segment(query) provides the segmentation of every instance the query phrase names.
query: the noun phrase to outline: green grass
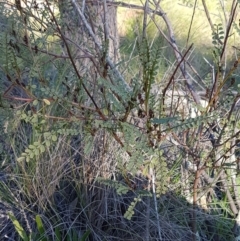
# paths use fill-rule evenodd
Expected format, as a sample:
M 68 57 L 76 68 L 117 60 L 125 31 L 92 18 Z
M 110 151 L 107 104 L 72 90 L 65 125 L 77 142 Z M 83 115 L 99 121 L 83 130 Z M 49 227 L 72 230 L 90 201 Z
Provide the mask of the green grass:
M 203 79 L 211 72 L 211 68 L 204 59 L 205 58 L 212 64 L 214 65 L 213 51 L 214 47 L 212 43 L 212 31 L 208 21 L 201 2 L 199 0 L 195 13 L 189 36 L 188 47 L 192 42 L 194 45 L 194 50 L 188 58 L 189 61 Z M 169 18 L 174 31 L 177 43 L 181 51 L 185 52 L 187 42 L 188 34 L 193 14 L 193 7 L 188 6 L 181 1 L 174 2 L 170 0 L 166 0 L 161 3 L 162 8 Z M 118 27 L 121 38 L 121 51 L 128 56 L 130 55 L 133 50 L 134 42 L 138 34 L 141 30 L 142 14 L 142 10 L 127 9 L 119 7 L 118 12 Z M 162 68 L 160 71 L 160 80 L 168 69 L 164 66 L 173 64 L 175 58 L 171 49 L 164 39 L 158 31 L 154 23 L 150 19 L 147 30 L 150 41 L 154 41 L 154 44 L 162 49 L 163 58 L 162 61 Z M 217 24 L 222 23 L 225 29 L 224 15 L 223 15 L 218 1 L 206 1 L 213 24 Z M 233 48 L 231 46 L 238 46 L 239 44 L 238 38 L 236 38 L 237 31 L 233 29 L 231 35 L 228 40 L 229 44 L 226 53 L 226 58 L 228 62 L 227 69 L 235 57 Z M 157 16 L 156 18 L 161 27 L 166 31 L 166 26 L 161 17 Z M 124 1 L 127 3 L 137 4 L 142 6 L 142 1 L 134 0 L 136 1 Z M 225 7 L 226 9 L 226 16 L 229 17 L 228 15 L 231 2 L 227 2 Z M 139 68 L 135 64 L 132 69 Z M 134 59 L 132 62 L 135 63 Z

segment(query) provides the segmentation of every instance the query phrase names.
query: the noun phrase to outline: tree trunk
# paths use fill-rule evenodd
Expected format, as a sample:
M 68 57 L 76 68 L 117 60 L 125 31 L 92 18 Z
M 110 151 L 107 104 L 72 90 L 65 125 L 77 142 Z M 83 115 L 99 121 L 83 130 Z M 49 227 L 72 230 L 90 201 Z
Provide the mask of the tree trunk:
M 84 0 L 70 1 L 67 5 L 65 0 L 59 0 L 60 20 L 61 31 L 64 37 L 62 37 L 64 55 L 69 55 L 69 49 L 76 68 L 75 69 L 81 77 L 83 82 L 90 94 L 101 110 L 108 109 L 109 102 L 105 100 L 104 96 L 105 92 L 104 86 L 99 83 L 100 80 L 112 84 L 119 77 L 115 75 L 116 67 L 119 56 L 118 52 L 119 40 L 117 28 L 117 11 L 116 7 L 104 1 L 82 1 Z M 90 153 L 83 152 L 83 156 L 86 157 L 85 168 L 85 182 L 90 183 L 98 176 L 108 177 L 112 174 L 115 167 L 114 158 L 106 152 L 106 148 L 111 140 L 108 133 L 103 129 L 96 132 L 92 138 L 87 131 L 83 134 L 88 143 L 91 138 L 92 148 Z M 84 100 L 84 105 L 96 108 L 93 104 L 92 99 L 88 96 Z M 111 147 L 115 144 L 110 143 Z M 86 92 L 82 88 L 82 92 Z
M 119 39 L 117 30 L 116 15 L 116 7 L 106 3 L 106 1 L 100 1 L 96 0 L 88 1 L 77 0 L 67 4 L 65 0 L 59 0 L 59 6 L 61 17 L 61 26 L 67 43 L 70 47 L 78 68 L 81 74 L 91 76 L 92 80 L 96 81 L 97 76 L 106 78 L 108 68 L 106 58 L 109 57 L 111 61 L 115 64 L 118 58 L 118 46 Z

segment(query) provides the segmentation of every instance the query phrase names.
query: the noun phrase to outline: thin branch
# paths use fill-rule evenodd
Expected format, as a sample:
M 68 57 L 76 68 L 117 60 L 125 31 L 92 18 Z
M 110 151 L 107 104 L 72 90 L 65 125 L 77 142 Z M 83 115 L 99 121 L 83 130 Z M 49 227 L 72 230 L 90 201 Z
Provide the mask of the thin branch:
M 70 49 L 66 40 L 64 37 L 56 19 L 54 13 L 53 13 L 49 4 L 48 0 L 46 1 L 50 12 L 52 16 L 53 20 L 55 23 L 58 31 L 61 36 L 63 41 L 64 41 L 68 54 L 70 58 L 70 60 L 77 75 L 79 79 L 83 79 L 82 78 L 79 73 L 75 63 L 72 57 L 72 55 Z M 100 116 L 104 119 L 102 120 L 106 120 L 106 118 L 100 110 L 97 104 L 93 98 L 83 82 L 82 81 L 82 85 L 87 94 L 91 100 Z
M 227 28 L 224 40 L 222 52 L 220 57 L 220 61 L 222 60 L 224 53 L 226 49 L 227 42 L 229 37 L 229 35 L 234 19 L 236 13 L 237 5 L 238 7 L 238 2 L 235 3 L 235 0 L 232 6 L 232 10 L 230 16 L 230 17 Z M 234 3 L 236 4 L 234 7 Z
M 192 232 L 193 232 L 192 236 L 192 240 L 195 241 L 196 241 L 196 233 L 197 229 L 196 224 L 196 216 L 197 200 L 197 192 L 201 174 L 201 169 L 196 171 L 195 176 L 193 188 L 193 202 L 192 219 L 192 223 L 191 221 L 192 227 Z
M 91 37 L 93 39 L 94 43 L 98 49 L 98 50 L 102 51 L 102 48 L 100 44 L 97 39 L 97 38 L 88 22 L 87 21 L 83 13 L 80 8 L 78 2 L 77 4 L 76 0 L 71 0 L 73 5 L 74 5 L 83 23 L 86 28 L 88 33 Z M 107 55 L 106 60 L 106 61 L 112 70 L 114 75 L 117 77 L 117 81 L 121 81 L 122 85 L 123 84 L 127 91 L 131 91 L 131 89 L 127 83 L 121 75 L 120 73 L 116 68 L 116 67 L 109 57 Z
M 236 11 L 238 4 L 239 3 L 234 1 L 232 5 L 231 13 L 230 15 L 230 19 L 229 19 L 226 31 L 224 41 L 222 47 L 222 51 L 220 57 L 219 63 L 222 63 L 223 59 L 227 44 L 228 38 L 229 40 L 229 35 L 233 22 L 236 12 Z M 219 76 L 219 72 L 218 70 L 215 76 L 214 84 L 211 92 L 210 99 L 209 104 L 210 102 L 210 106 L 213 104 L 217 103 L 218 95 L 221 89 L 222 88 L 218 88 L 219 82 L 220 81 Z
M 188 45 L 189 40 L 192 27 L 193 21 L 195 14 L 197 2 L 197 0 L 195 0 L 193 11 L 192 18 L 191 19 L 190 26 L 188 31 L 187 40 L 187 44 L 185 45 Z
M 162 18 L 164 21 L 167 27 L 169 35 L 170 38 L 167 37 L 161 29 L 156 21 L 151 17 L 152 20 L 160 32 L 168 42 L 170 44 L 174 51 L 174 53 L 178 62 L 179 64 L 180 62 L 180 69 L 185 80 L 186 85 L 192 96 L 195 102 L 195 103 L 200 104 L 200 97 L 194 89 L 188 73 L 185 68 L 184 63 L 185 62 L 181 62 L 182 58 L 180 52 L 176 43 L 175 37 L 172 26 L 171 27 L 170 21 L 167 16 L 161 8 L 159 5 L 159 11 L 161 14 Z
M 176 66 L 174 71 L 169 81 L 166 86 L 163 90 L 162 93 L 163 93 L 163 97 L 164 99 L 167 90 L 172 82 L 177 71 L 180 65 L 184 60 L 190 50 L 193 46 L 193 43 L 187 50 L 181 59 L 180 63 L 179 61 L 177 65 L 178 66 Z
M 112 6 L 121 7 L 132 9 L 139 10 L 147 11 L 147 13 L 150 13 L 155 14 L 161 16 L 162 16 L 162 13 L 159 11 L 154 10 L 149 7 L 148 6 L 147 10 L 145 5 L 143 6 L 136 5 L 134 4 L 130 4 L 122 2 L 111 1 L 107 1 L 107 4 Z M 94 1 L 88 1 L 86 2 L 94 4 Z M 100 3 L 98 2 L 98 4 L 102 4 Z M 76 0 L 71 0 L 74 1 Z
M 214 32 L 214 26 L 211 19 L 207 6 L 205 0 L 202 0 L 203 8 L 204 6 L 204 11 L 208 20 L 210 26 L 213 32 Z
M 146 32 L 147 24 L 147 20 L 148 16 L 147 11 L 149 7 L 149 5 L 148 0 L 146 0 L 145 5 L 144 13 L 143 24 L 143 30 L 142 37 L 145 38 L 146 38 Z
M 150 168 L 150 174 L 152 182 L 152 187 L 154 202 L 155 210 L 157 218 L 157 222 L 158 226 L 157 224 L 158 230 L 158 237 L 160 241 L 162 240 L 162 232 L 160 224 L 160 220 L 159 215 L 157 202 L 156 187 L 155 178 L 155 174 L 152 168 Z
M 226 12 L 225 3 L 221 0 L 219 0 L 222 10 L 222 11 L 224 15 L 225 23 L 227 23 L 227 19 Z
M 82 0 L 82 11 L 84 14 L 85 8 L 86 0 Z
M 79 79 L 83 79 L 82 78 L 79 73 L 76 65 L 71 54 L 71 52 L 67 42 L 60 28 L 53 12 L 50 7 L 48 0 L 46 0 L 49 10 L 56 25 L 58 31 L 61 36 L 62 40 L 64 41 L 67 51 L 68 54 L 70 58 L 70 60 L 77 75 Z M 96 109 L 97 114 L 98 113 L 102 120 L 108 120 L 108 119 L 102 112 L 98 106 L 96 102 L 89 92 L 87 88 L 83 82 L 81 83 L 84 89 L 91 100 Z M 124 147 L 124 145 L 119 136 L 114 132 L 112 132 L 112 134 L 115 140 L 119 143 L 121 147 Z M 75 0 L 72 0 L 76 5 L 78 7 L 78 11 L 82 13 L 78 5 L 76 4 Z M 127 153 L 130 157 L 132 155 L 128 150 Z M 90 26 L 88 24 L 88 26 L 90 29 L 91 30 Z M 85 21 L 86 21 L 85 17 L 83 16 Z M 93 36 L 95 37 L 95 36 L 92 31 Z
M 103 2 L 104 18 L 104 22 L 103 24 L 104 28 L 105 42 L 106 44 L 108 40 L 109 42 L 109 36 L 108 21 L 108 14 L 106 0 L 104 0 Z
M 229 203 L 231 209 L 234 215 L 238 214 L 238 210 L 234 201 L 230 192 L 227 182 L 227 177 L 224 171 L 221 176 L 221 180 L 223 188 L 227 196 Z

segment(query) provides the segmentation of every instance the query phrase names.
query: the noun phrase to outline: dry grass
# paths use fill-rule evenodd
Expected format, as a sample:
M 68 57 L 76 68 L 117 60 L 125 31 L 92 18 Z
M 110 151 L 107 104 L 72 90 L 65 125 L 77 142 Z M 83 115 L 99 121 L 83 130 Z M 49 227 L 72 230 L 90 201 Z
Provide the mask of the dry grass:
M 131 220 L 124 218 L 124 214 L 141 191 L 146 191 L 147 183 L 142 190 L 135 184 L 142 181 L 149 182 L 131 174 L 131 170 L 120 170 L 122 163 L 127 163 L 130 157 L 112 137 L 115 126 L 108 130 L 106 126 L 96 132 L 95 125 L 91 126 L 90 114 L 86 113 L 81 120 L 83 128 L 77 130 L 79 134 L 75 136 L 58 135 L 59 139 L 42 155 L 32 159 L 29 163 L 23 162 L 19 163 L 15 160 L 31 142 L 39 141 L 33 129 L 17 120 L 16 127 L 12 127 L 9 134 L 11 143 L 8 160 L 9 174 L 5 180 L 0 182 L 0 201 L 6 210 L 11 210 L 28 233 L 36 230 L 35 215 L 40 214 L 44 222 L 45 234 L 52 240 L 56 240 L 56 227 L 59 227 L 65 238 L 71 230 L 76 229 L 79 241 L 86 230 L 90 230 L 89 241 L 117 241 L 121 240 L 132 241 L 192 240 L 192 220 L 196 221 L 200 235 L 208 237 L 204 240 L 221 240 L 220 234 L 227 240 L 231 240 L 232 236 L 231 230 L 233 222 L 223 217 L 219 202 L 216 202 L 216 207 L 206 211 L 187 202 L 185 197 L 182 197 L 182 189 L 180 163 L 184 161 L 186 153 L 178 145 L 172 144 L 164 147 L 164 158 L 166 158 L 170 177 L 166 177 L 171 183 L 167 192 L 159 197 L 156 202 L 147 196 L 142 195 L 142 201 L 137 203 Z M 189 60 L 192 64 L 203 64 L 200 60 L 211 45 L 211 31 L 201 9 L 196 11 L 196 18 L 191 31 L 190 42 L 195 42 L 196 48 Z M 163 7 L 173 24 L 179 46 L 184 50 L 192 12 L 192 9 L 180 5 L 168 0 L 163 0 Z M 128 10 L 119 8 L 118 19 L 118 26 L 121 37 L 125 39 L 135 26 L 134 18 L 140 16 L 140 11 Z M 160 69 L 157 76 L 163 83 L 168 80 L 175 66 L 175 60 L 167 47 L 163 57 L 166 67 Z M 98 182 L 97 177 L 102 177 L 111 181 L 113 179 L 129 187 L 129 191 L 122 195 L 117 195 L 116 190 Z M 11 222 L 4 220 L 4 229 L 1 230 L 0 239 L 5 240 L 19 240 Z M 129 60 L 133 65 L 126 63 L 129 79 L 138 71 L 141 64 L 135 55 Z M 51 114 L 64 117 L 67 111 L 71 114 L 73 106 L 69 105 L 63 110 L 65 100 L 60 102 L 60 109 L 48 109 Z M 158 38 L 159 34 L 151 22 L 148 27 L 150 39 Z M 179 140 L 183 142 L 183 135 L 176 127 L 175 135 L 179 135 Z M 211 7 L 212 14 L 217 22 L 215 5 Z M 70 120 L 64 123 L 62 129 L 72 126 Z M 134 152 L 135 143 L 140 140 L 136 138 L 130 146 Z M 118 121 L 118 113 L 108 117 Z M 48 126 L 55 128 L 54 122 L 49 121 Z M 80 108 L 78 115 L 84 114 L 84 108 Z M 121 124 L 116 127 L 117 131 L 121 132 Z M 148 130 L 143 128 L 142 135 L 146 134 Z M 125 1 L 131 3 L 136 3 L 140 1 Z M 61 86 L 61 78 L 56 85 Z M 194 178 L 192 174 L 190 182 L 194 182 Z M 180 78 L 176 77 L 176 81 L 181 82 Z M 91 118 L 98 114 L 93 112 Z M 161 235 L 159 235 L 159 225 L 161 229 Z M 94 83 L 94 88 L 100 87 Z M 85 123 L 85 117 L 90 121 Z M 223 205 L 221 209 L 228 210 Z M 4 143 L 9 140 L 0 140 Z M 192 213 L 196 214 L 195 220 Z M 170 102 L 171 108 L 175 108 Z M 140 104 L 138 108 L 144 108 Z M 89 138 L 86 138 L 88 130 Z M 195 142 L 194 138 L 189 140 Z M 165 48 L 166 44 L 160 47 Z M 160 85 L 155 88 L 160 89 Z M 191 143 L 187 143 L 191 147 Z
M 193 13 L 193 7 L 188 6 L 184 5 L 181 1 L 174 2 L 170 0 L 166 0 L 161 3 L 163 9 L 171 20 L 171 23 L 179 45 L 184 49 L 186 44 L 187 39 Z M 212 37 L 211 35 L 212 31 L 208 21 L 202 5 L 199 0 L 195 13 L 193 20 L 189 37 L 189 44 L 193 42 L 197 53 L 204 55 L 208 54 L 212 47 Z M 133 19 L 137 17 L 143 13 L 139 10 L 127 9 L 119 7 L 118 12 L 118 27 L 120 35 L 124 37 L 128 32 L 133 30 L 128 26 L 135 20 Z M 218 1 L 213 1 L 210 0 L 206 1 L 213 24 L 223 23 L 223 26 L 225 26 L 225 17 L 221 11 L 221 7 Z M 231 45 L 240 46 L 239 38 L 235 37 L 237 36 L 236 32 L 233 29 L 231 36 L 229 39 Z M 154 25 L 151 21 L 149 24 L 149 33 L 153 38 L 158 31 Z M 143 5 L 142 1 L 138 0 L 126 0 L 123 2 L 134 4 Z M 225 3 L 226 12 L 225 12 L 227 19 L 230 9 L 231 3 L 230 1 Z M 227 57 L 231 60 L 233 57 L 233 51 L 230 46 Z M 165 29 L 165 26 L 160 17 L 157 17 L 158 21 L 160 22 L 163 29 Z M 236 21 L 238 18 L 236 15 Z

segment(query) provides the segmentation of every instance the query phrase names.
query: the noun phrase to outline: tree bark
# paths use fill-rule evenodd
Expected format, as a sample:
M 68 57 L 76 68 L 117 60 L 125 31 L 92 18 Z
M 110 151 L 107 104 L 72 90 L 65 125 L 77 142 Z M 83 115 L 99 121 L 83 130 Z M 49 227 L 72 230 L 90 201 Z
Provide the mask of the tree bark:
M 104 1 L 92 0 L 93 1 L 71 0 L 68 5 L 65 0 L 59 0 L 59 6 L 61 17 L 61 27 L 68 44 L 71 46 L 71 51 L 74 56 L 78 69 L 81 74 L 87 75 L 96 80 L 97 76 L 106 77 L 108 68 L 107 59 L 108 57 L 115 65 L 118 59 L 118 49 L 119 41 L 117 29 L 116 14 L 116 7 L 108 4 Z

